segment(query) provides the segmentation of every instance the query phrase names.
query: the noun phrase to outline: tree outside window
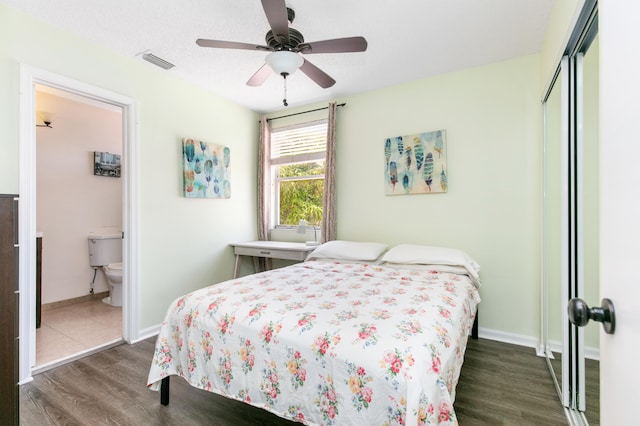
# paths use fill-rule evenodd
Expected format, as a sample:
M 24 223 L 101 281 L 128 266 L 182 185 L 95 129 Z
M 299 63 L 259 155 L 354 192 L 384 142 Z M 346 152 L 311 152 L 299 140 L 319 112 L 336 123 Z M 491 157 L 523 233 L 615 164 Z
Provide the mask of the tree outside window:
M 273 207 L 278 226 L 297 226 L 302 218 L 310 225 L 320 226 L 323 212 L 323 203 L 327 124 L 327 120 L 322 120 L 273 130 L 271 134 L 271 155 L 270 159 L 274 181 Z
M 279 225 L 297 225 L 302 218 L 310 225 L 319 226 L 322 219 L 324 182 L 324 161 L 318 162 L 303 163 L 279 166 Z

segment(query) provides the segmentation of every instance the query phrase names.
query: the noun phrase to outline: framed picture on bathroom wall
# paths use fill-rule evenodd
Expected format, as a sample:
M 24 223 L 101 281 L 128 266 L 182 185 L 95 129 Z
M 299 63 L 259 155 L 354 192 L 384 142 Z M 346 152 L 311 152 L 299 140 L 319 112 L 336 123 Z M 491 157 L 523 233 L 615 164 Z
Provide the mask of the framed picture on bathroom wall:
M 230 149 L 226 146 L 209 143 L 189 138 L 183 138 L 183 147 L 184 198 L 207 198 L 228 199 L 231 195 L 230 175 L 229 171 L 230 161 Z
M 119 177 L 121 176 L 121 156 L 117 154 L 113 154 L 106 152 L 94 151 L 94 175 L 98 176 Z

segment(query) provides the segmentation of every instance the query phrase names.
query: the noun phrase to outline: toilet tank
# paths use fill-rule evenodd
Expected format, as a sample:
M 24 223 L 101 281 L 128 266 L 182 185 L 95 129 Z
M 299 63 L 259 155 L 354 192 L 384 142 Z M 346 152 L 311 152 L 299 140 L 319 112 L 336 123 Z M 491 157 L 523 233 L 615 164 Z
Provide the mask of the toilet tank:
M 89 254 L 90 266 L 102 266 L 114 263 L 122 262 L 122 232 L 91 232 L 88 236 Z

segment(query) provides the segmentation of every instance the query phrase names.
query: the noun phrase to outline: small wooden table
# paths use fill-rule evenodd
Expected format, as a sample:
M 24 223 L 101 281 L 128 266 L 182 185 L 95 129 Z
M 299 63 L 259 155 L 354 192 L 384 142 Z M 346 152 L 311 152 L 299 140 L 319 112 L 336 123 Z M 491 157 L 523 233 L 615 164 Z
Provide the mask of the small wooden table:
M 245 256 L 280 259 L 298 261 L 304 261 L 306 258 L 317 246 L 311 246 L 304 243 L 273 241 L 253 241 L 251 242 L 229 244 L 234 248 L 235 261 L 233 278 L 237 278 L 240 266 L 240 256 Z

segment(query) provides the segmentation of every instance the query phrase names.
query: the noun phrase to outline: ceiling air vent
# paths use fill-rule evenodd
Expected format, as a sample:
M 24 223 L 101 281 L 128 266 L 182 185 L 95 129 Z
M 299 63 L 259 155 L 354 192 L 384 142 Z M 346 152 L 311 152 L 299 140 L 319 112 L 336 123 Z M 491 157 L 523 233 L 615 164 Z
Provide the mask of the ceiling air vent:
M 166 70 L 173 68 L 175 65 L 163 59 L 156 56 L 151 53 L 144 53 L 142 56 L 143 59 L 153 64 Z

